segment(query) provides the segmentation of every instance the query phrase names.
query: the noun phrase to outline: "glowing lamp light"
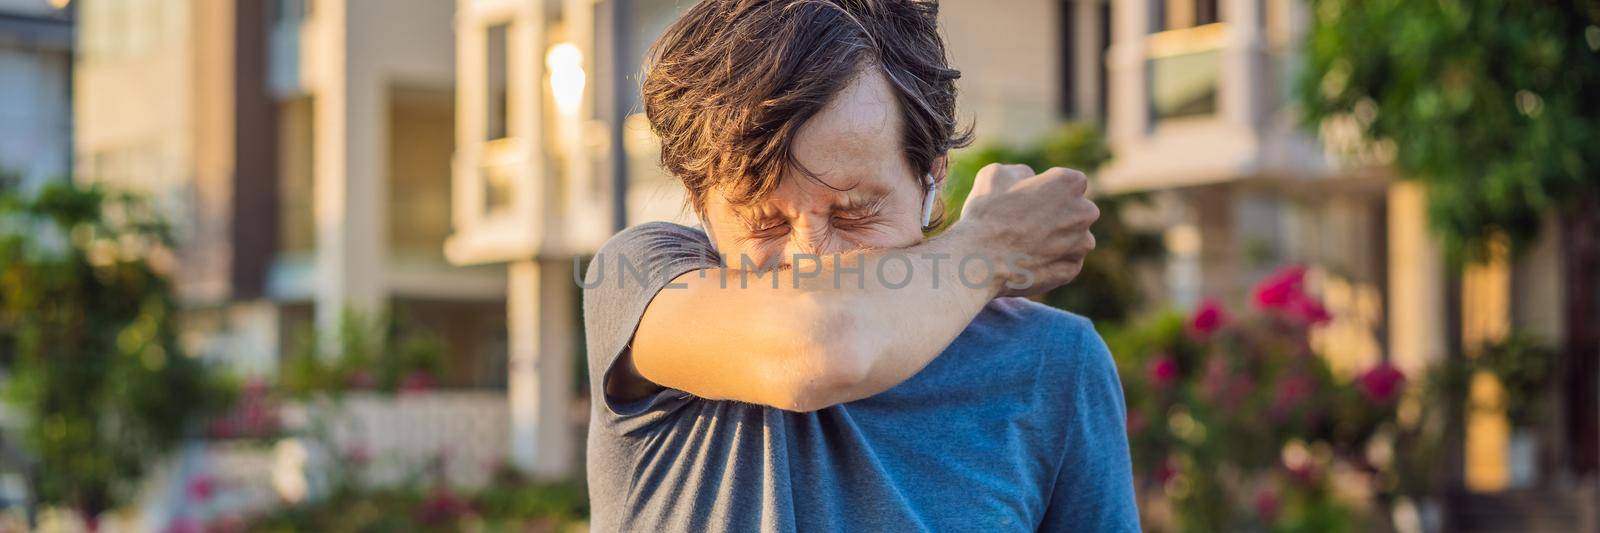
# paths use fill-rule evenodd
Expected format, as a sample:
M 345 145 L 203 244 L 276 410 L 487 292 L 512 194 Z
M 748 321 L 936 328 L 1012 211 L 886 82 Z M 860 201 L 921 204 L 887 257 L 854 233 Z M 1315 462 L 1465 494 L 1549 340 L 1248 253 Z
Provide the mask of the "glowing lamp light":
M 583 68 L 583 53 L 577 46 L 571 43 L 561 43 L 554 46 L 547 52 L 546 65 L 550 75 L 550 81 L 557 110 L 564 115 L 576 114 L 581 104 L 586 81 L 586 74 Z

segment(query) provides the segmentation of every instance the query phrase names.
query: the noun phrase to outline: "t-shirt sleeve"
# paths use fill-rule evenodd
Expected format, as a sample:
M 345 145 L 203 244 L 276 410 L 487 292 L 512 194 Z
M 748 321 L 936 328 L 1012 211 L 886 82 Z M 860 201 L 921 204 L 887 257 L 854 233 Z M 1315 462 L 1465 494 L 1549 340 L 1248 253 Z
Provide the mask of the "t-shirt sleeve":
M 1124 396 L 1113 359 L 1104 341 L 1087 321 L 1080 318 L 1082 325 L 1074 328 L 1076 340 L 1063 344 L 1078 353 L 1064 359 L 1070 362 L 1063 372 L 1068 378 L 1065 414 L 1065 446 L 1046 512 L 1038 531 L 1140 531 L 1139 518 L 1133 484 L 1130 452 L 1126 431 Z
M 627 432 L 650 426 L 692 399 L 687 393 L 665 388 L 642 399 L 624 401 L 606 394 L 604 384 L 630 346 L 643 314 L 651 300 L 677 277 L 692 271 L 719 267 L 721 262 L 703 231 L 671 223 L 653 222 L 626 229 L 609 240 L 589 262 L 583 282 L 583 312 L 592 398 L 599 416 L 596 421 L 607 428 Z

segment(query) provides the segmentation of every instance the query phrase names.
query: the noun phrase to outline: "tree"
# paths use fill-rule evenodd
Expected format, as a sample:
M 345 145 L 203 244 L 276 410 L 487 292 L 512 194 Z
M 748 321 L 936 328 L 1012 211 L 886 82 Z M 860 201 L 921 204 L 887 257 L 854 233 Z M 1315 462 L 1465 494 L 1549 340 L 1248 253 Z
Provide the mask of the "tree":
M 1120 217 L 1124 207 L 1148 200 L 1139 194 L 1096 196 L 1094 200 L 1103 213 L 1092 229 L 1097 241 L 1097 248 L 1086 260 L 1083 269 L 1074 282 L 1046 293 L 1040 299 L 1043 303 L 1082 314 L 1091 319 L 1118 322 L 1128 319 L 1144 302 L 1137 277 L 1140 267 L 1160 259 L 1164 249 L 1158 234 L 1130 226 Z M 1091 175 L 1112 157 L 1103 136 L 1092 123 L 1074 122 L 1063 125 L 1032 144 L 1020 147 L 994 145 L 982 147 L 955 159 L 945 189 L 946 224 L 953 223 L 958 217 L 977 173 L 983 166 L 994 162 L 1026 164 L 1038 171 L 1057 166 L 1077 169 Z
M 1481 259 L 1492 243 L 1507 238 L 1514 250 L 1536 238 L 1544 216 L 1554 213 L 1560 222 L 1568 293 L 1566 362 L 1568 406 L 1593 406 L 1596 401 L 1595 377 L 1600 371 L 1600 332 L 1596 332 L 1600 234 L 1600 0 L 1310 0 L 1313 19 L 1306 47 L 1307 61 L 1297 92 L 1311 126 L 1333 118 L 1353 119 L 1366 139 L 1392 144 L 1398 173 L 1428 185 L 1430 219 L 1453 259 Z M 1575 465 L 1583 473 L 1597 468 L 1600 437 L 1592 408 L 1574 410 L 1568 423 L 1579 452 Z
M 36 502 L 75 508 L 92 527 L 99 514 L 125 501 L 148 466 L 197 428 L 201 418 L 219 411 L 231 397 L 231 387 L 204 362 L 183 352 L 174 323 L 177 310 L 168 278 L 158 266 L 172 244 L 167 228 L 140 197 L 56 182 L 28 197 L 0 183 L 0 371 L 4 371 L 3 396 L 23 419 L 17 436 L 34 465 L 30 488 Z

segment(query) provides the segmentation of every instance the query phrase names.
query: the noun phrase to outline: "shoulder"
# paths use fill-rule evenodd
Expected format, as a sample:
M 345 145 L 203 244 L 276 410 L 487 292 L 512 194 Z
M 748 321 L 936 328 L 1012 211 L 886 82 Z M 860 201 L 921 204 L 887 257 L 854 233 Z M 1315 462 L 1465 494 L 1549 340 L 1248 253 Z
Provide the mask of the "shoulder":
M 1077 388 L 1088 382 L 1110 383 L 1119 384 L 1115 363 L 1109 350 L 1091 320 L 1083 316 L 1022 298 L 1000 298 L 993 301 L 984 311 L 986 322 L 1001 335 L 1024 339 L 1034 345 L 1041 357 L 1041 376 L 1049 376 L 1070 388 Z
M 1016 325 L 1028 324 L 1053 334 L 1079 334 L 1093 331 L 1092 321 L 1080 315 L 1023 298 L 1015 297 L 1005 297 L 992 300 L 984 312 L 995 314 Z
M 1091 320 L 1080 315 L 1022 298 L 1009 297 L 996 299 L 987 306 L 982 314 L 989 326 L 999 329 L 1004 334 L 1022 336 L 1044 344 L 1045 348 L 1066 349 L 1083 348 L 1085 344 L 1103 344 Z
M 709 251 L 712 246 L 704 231 L 700 229 L 669 222 L 655 221 L 633 226 L 625 229 L 610 238 L 601 248 L 597 255 L 612 255 L 661 249 L 680 248 L 694 248 Z
M 717 266 L 720 261 L 710 241 L 702 230 L 669 222 L 649 222 L 627 228 L 610 238 L 590 260 L 585 273 L 585 289 L 597 288 L 606 277 L 624 276 L 638 272 L 675 276 L 683 271 Z

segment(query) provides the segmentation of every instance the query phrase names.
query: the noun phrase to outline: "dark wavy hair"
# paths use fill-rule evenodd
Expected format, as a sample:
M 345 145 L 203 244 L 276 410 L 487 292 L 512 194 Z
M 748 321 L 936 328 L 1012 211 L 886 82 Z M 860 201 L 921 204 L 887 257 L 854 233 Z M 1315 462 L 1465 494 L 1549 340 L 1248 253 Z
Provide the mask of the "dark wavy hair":
M 794 169 L 814 179 L 815 175 L 793 159 L 792 144 L 800 128 L 867 68 L 880 68 L 897 95 L 904 155 L 918 176 L 931 171 L 936 159 L 970 142 L 970 128 L 958 128 L 955 116 L 957 70 L 950 68 L 937 26 L 937 0 L 702 0 L 686 11 L 655 44 L 645 70 L 642 94 L 645 111 L 661 143 L 661 164 L 686 185 L 693 208 L 702 215 L 706 191 L 722 188 L 734 204 L 756 202 L 777 188 L 786 170 Z

